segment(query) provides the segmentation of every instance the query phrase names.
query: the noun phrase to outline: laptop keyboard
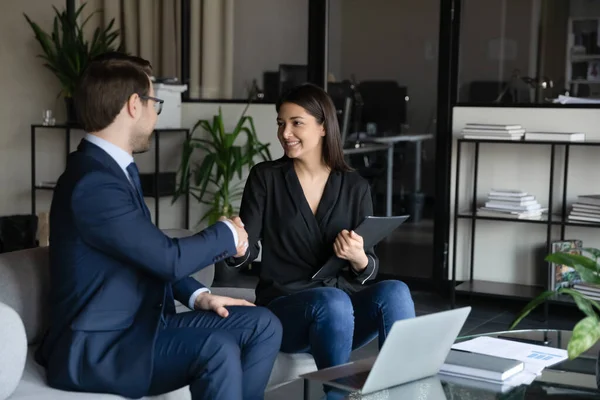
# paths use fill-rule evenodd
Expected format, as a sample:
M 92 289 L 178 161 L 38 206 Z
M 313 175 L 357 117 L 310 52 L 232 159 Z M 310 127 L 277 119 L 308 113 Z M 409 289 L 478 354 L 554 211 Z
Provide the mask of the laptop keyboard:
M 370 372 L 371 371 L 365 371 L 356 374 L 340 378 L 334 380 L 334 382 L 353 388 L 357 389 L 361 389 L 364 385 Z

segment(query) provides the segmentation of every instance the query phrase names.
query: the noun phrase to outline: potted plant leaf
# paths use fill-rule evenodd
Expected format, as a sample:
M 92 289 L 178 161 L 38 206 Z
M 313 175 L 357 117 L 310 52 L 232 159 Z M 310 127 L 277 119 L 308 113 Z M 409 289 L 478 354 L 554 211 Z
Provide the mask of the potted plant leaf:
M 91 59 L 106 52 L 121 50 L 116 43 L 119 36 L 119 31 L 113 28 L 115 22 L 113 18 L 105 28 L 96 27 L 89 41 L 84 34 L 84 28 L 96 11 L 92 13 L 82 22 L 78 23 L 81 13 L 86 5 L 84 2 L 74 13 L 70 14 L 66 10 L 60 11 L 53 6 L 55 13 L 52 30 L 48 32 L 44 31 L 39 25 L 31 20 L 27 14 L 23 15 L 32 29 L 35 37 L 43 52 L 37 56 L 44 60 L 44 66 L 55 74 L 60 82 L 61 90 L 58 95 L 64 97 L 67 110 L 67 118 L 69 123 L 77 122 L 73 106 L 72 97 L 76 83 Z
M 190 137 L 184 142 L 181 162 L 178 173 L 179 180 L 173 202 L 180 196 L 189 192 L 198 202 L 209 207 L 199 222 L 207 221 L 209 225 L 217 222 L 219 217 L 224 216 L 229 217 L 235 215 L 239 212 L 238 204 L 242 196 L 244 183 L 243 176 L 244 170 L 251 168 L 257 160 L 271 160 L 271 155 L 268 148 L 270 144 L 264 144 L 259 142 L 252 117 L 246 115 L 249 104 L 245 108 L 240 118 L 231 132 L 226 132 L 221 107 L 212 120 L 201 119 L 194 125 Z M 245 136 L 245 143 L 239 144 L 237 139 L 241 136 Z M 201 157 L 193 157 L 197 152 L 201 152 Z
M 555 290 L 548 290 L 542 293 L 526 305 L 511 325 L 509 329 L 514 329 L 528 314 L 538 306 L 555 296 L 560 295 L 570 296 L 584 316 L 575 326 L 567 348 L 569 359 L 575 359 L 588 350 L 600 339 L 600 319 L 598 314 L 600 310 L 600 303 L 586 296 L 580 292 L 570 287 L 561 287 Z M 600 285 L 600 266 L 598 262 L 600 250 L 593 248 L 581 248 L 578 253 L 556 252 L 546 256 L 546 261 L 573 268 L 578 274 L 578 279 L 582 282 L 594 285 Z M 571 275 L 571 281 L 575 275 Z M 597 373 L 597 381 L 599 377 Z

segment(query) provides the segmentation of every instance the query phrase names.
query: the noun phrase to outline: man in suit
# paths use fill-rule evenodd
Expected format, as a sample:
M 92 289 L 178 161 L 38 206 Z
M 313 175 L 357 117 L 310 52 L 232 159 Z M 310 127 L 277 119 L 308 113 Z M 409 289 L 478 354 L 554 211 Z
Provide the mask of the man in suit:
M 69 156 L 66 169 L 58 181 L 50 210 L 50 270 L 52 285 L 50 289 L 50 328 L 37 354 L 38 361 L 46 367 L 48 384 L 62 390 L 111 393 L 131 398 L 164 393 L 189 385 L 193 399 L 262 399 L 280 345 L 282 332 L 280 322 L 268 310 L 245 301 L 215 295 L 189 275 L 203 268 L 233 255 L 243 255 L 247 247 L 247 235 L 239 219 L 221 221 L 191 237 L 172 239 L 163 234 L 152 222 L 142 194 L 138 171 L 132 154 L 148 151 L 150 138 L 163 101 L 154 97 L 149 62 L 136 57 L 112 54 L 92 62 L 82 76 L 74 97 L 79 119 L 87 134 L 76 151 Z M 193 311 L 175 314 L 174 298 L 187 305 Z

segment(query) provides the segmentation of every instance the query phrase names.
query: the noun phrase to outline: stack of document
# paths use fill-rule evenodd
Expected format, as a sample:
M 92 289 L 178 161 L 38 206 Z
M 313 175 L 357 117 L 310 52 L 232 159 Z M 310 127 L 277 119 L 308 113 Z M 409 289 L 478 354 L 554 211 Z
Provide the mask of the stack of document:
M 465 379 L 469 379 L 487 383 L 492 387 L 508 389 L 533 382 L 542 372 L 545 368 L 561 362 L 568 358 L 566 350 L 536 345 L 510 340 L 483 336 L 467 341 L 458 343 L 452 346 L 452 349 L 463 353 L 460 358 L 451 358 L 452 352 L 440 370 L 440 374 Z M 482 355 L 494 357 L 486 364 L 481 365 Z M 468 361 L 468 356 L 473 356 L 472 360 Z M 456 366 L 457 362 L 463 365 Z

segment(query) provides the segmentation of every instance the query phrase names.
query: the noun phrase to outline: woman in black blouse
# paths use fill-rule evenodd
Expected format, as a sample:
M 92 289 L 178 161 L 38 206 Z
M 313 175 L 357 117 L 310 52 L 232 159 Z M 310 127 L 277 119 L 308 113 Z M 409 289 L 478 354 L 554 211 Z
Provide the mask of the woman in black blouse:
M 240 213 L 249 237 L 249 250 L 244 258 L 231 260 L 230 264 L 239 266 L 252 261 L 258 256 L 261 241 L 262 257 L 260 279 L 256 292 L 258 305 L 266 306 L 280 318 L 284 329 L 282 351 L 290 353 L 311 352 L 319 369 L 348 362 L 351 350 L 362 346 L 378 335 L 380 347 L 395 320 L 415 317 L 414 306 L 408 287 L 402 282 L 393 280 L 367 285 L 377 275 L 378 259 L 372 248 L 364 250 L 362 238 L 353 231 L 366 216 L 372 215 L 372 199 L 368 183 L 345 164 L 335 108 L 327 93 L 316 86 L 307 84 L 294 88 L 277 103 L 278 138 L 286 154 L 279 160 L 260 163 L 251 169 L 244 191 Z M 312 275 L 333 255 L 345 261 L 345 267 L 336 275 L 324 280 L 311 280 Z

